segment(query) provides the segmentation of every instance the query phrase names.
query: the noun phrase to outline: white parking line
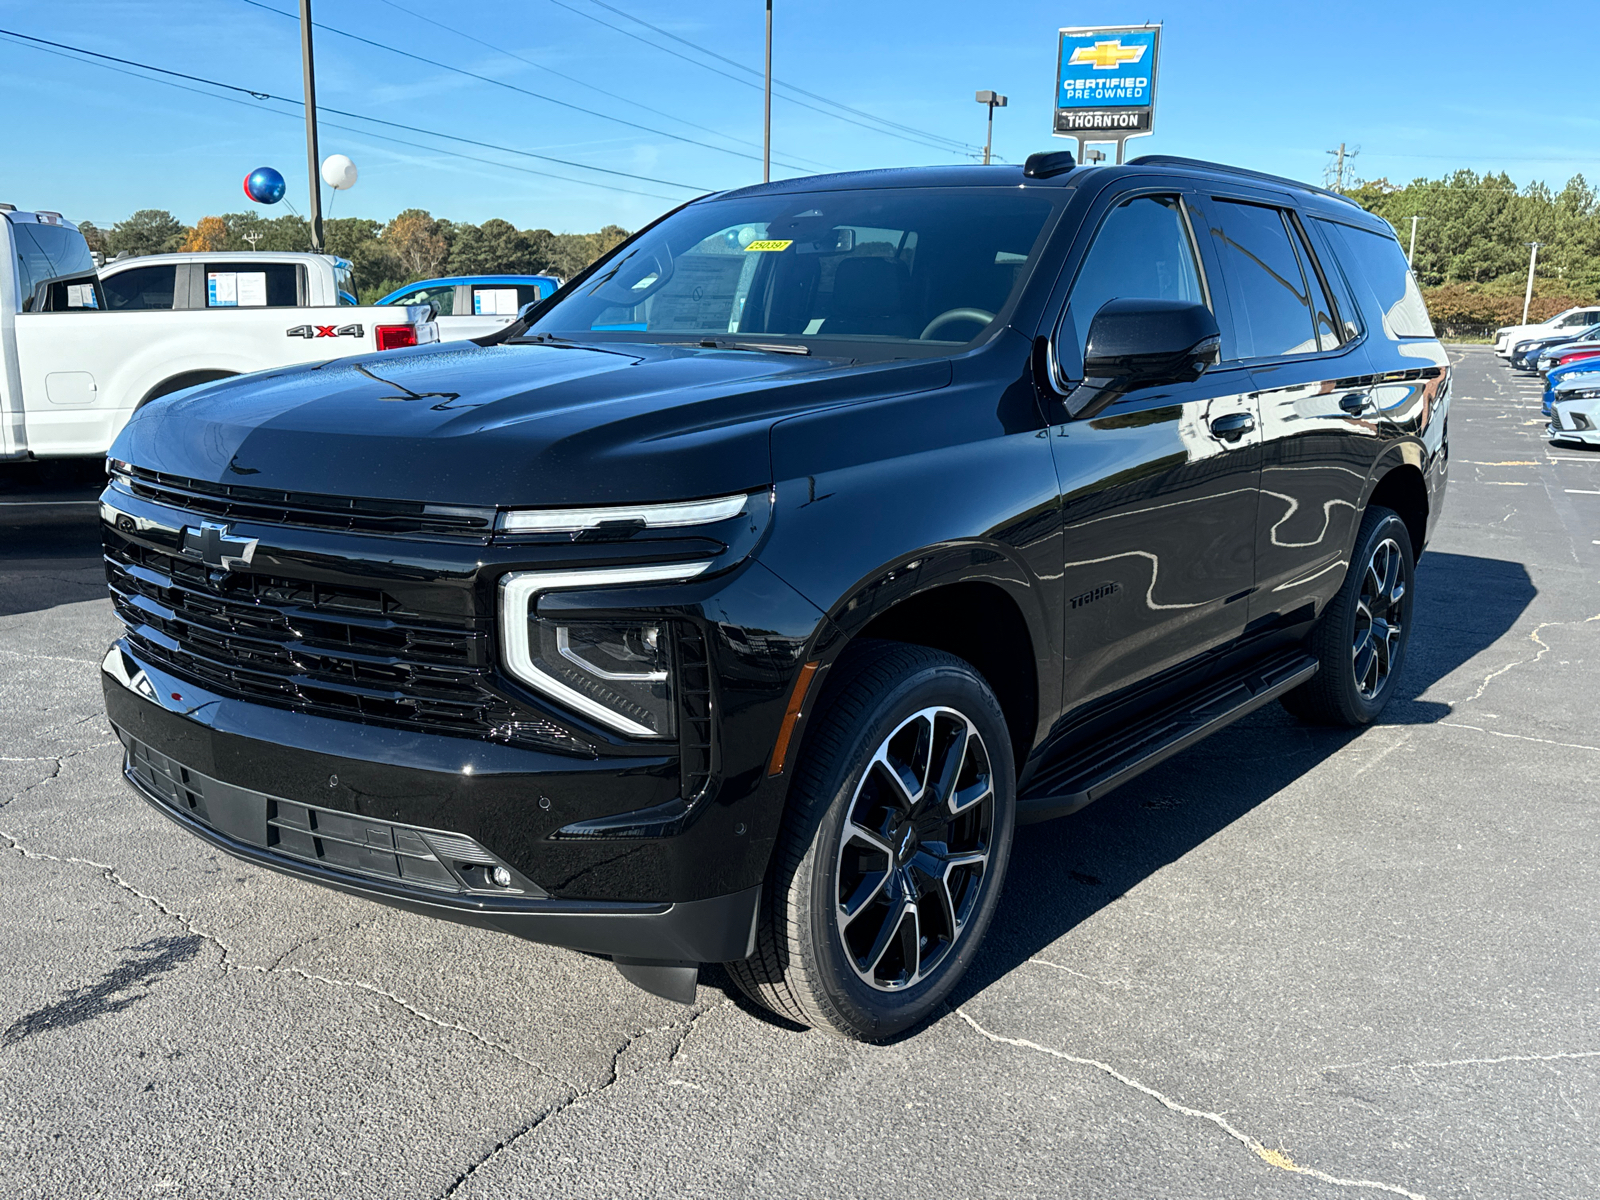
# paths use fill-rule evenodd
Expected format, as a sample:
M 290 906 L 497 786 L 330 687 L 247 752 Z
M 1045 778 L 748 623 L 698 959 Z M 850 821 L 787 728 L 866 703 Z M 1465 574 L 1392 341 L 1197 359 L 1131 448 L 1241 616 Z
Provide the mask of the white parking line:
M 1570 494 L 1581 494 L 1600 495 L 1600 490 L 1584 489 L 1563 489 Z

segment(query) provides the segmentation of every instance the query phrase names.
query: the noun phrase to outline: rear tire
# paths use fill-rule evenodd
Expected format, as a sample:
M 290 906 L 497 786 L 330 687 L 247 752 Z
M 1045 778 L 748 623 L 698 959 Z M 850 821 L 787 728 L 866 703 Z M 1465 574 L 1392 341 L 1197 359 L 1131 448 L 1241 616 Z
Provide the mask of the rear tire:
M 970 664 L 947 653 L 909 644 L 867 642 L 836 666 L 795 770 L 784 821 L 763 895 L 754 956 L 726 967 L 748 997 L 781 1016 L 840 1036 L 874 1043 L 891 1038 L 933 1013 L 971 964 L 998 904 L 1014 830 L 1015 778 L 1009 731 L 991 688 Z
M 1372 505 L 1364 515 L 1343 585 L 1324 611 L 1312 635 L 1309 648 L 1319 661 L 1320 669 L 1311 680 L 1283 696 L 1282 705 L 1294 715 L 1312 723 L 1352 727 L 1366 726 L 1378 717 L 1394 693 L 1403 665 L 1410 632 L 1414 589 L 1415 558 L 1407 526 L 1394 511 Z

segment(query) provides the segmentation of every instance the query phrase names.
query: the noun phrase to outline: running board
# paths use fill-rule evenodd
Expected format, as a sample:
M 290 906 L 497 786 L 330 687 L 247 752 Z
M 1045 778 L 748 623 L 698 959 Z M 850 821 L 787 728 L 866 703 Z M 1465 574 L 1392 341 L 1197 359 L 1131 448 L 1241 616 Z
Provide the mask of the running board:
M 1017 803 L 1017 823 L 1042 821 L 1073 813 L 1165 760 L 1310 679 L 1319 670 L 1316 658 L 1298 651 L 1260 662 L 1243 672 L 1212 683 L 1178 703 L 1157 710 L 1118 733 L 1069 754 L 1046 768 Z

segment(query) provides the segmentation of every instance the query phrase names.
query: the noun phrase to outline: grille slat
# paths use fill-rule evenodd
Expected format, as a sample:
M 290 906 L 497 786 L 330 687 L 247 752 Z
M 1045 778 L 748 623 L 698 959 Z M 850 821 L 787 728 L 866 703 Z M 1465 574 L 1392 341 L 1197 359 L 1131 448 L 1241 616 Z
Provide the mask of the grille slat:
M 399 536 L 452 537 L 486 541 L 492 533 L 496 511 L 492 508 L 367 499 L 288 492 L 203 481 L 132 467 L 118 473 L 123 483 L 135 496 L 212 518 L 309 528 Z

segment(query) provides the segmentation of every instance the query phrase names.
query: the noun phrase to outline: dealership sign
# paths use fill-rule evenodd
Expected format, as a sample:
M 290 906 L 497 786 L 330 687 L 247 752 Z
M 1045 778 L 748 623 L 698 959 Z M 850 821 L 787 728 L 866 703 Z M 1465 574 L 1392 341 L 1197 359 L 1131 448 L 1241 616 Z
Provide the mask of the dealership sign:
M 1122 142 L 1125 138 L 1152 133 L 1161 26 L 1157 25 L 1061 28 L 1060 32 L 1054 134 L 1079 139 L 1080 145 L 1099 140 Z

